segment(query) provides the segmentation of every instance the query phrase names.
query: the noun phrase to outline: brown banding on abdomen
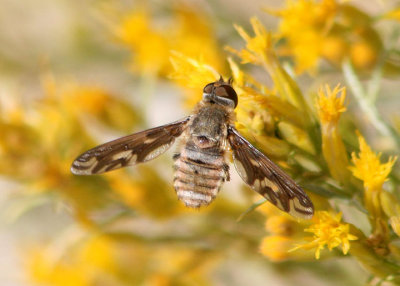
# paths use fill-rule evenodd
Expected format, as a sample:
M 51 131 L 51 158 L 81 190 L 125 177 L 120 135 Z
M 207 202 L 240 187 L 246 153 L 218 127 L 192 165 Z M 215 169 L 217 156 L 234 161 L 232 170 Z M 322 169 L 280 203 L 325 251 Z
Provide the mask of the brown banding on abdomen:
M 218 193 L 223 182 L 224 182 L 226 174 L 224 170 L 224 159 L 222 154 L 218 149 L 214 154 L 210 154 L 210 150 L 206 150 L 200 149 L 195 151 L 184 147 L 179 157 L 175 155 L 175 161 L 174 166 L 175 170 L 174 181 L 174 185 L 178 198 L 188 207 L 196 208 L 209 205 L 214 199 Z

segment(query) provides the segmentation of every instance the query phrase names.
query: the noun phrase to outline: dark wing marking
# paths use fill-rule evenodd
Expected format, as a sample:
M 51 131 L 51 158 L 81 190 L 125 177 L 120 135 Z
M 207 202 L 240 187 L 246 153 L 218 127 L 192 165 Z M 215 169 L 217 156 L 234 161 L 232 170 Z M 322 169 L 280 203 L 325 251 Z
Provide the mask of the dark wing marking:
M 312 202 L 300 186 L 295 183 L 291 178 L 267 157 L 253 146 L 245 139 L 240 134 L 233 126 L 228 126 L 228 139 L 232 148 L 235 167 L 242 179 L 252 188 L 280 209 L 296 217 L 309 219 L 313 216 L 314 210 Z
M 114 140 L 101 145 L 87 151 L 76 158 L 71 167 L 71 172 L 77 175 L 86 175 L 97 174 L 144 162 L 151 160 L 165 152 L 174 142 L 177 137 L 179 137 L 186 128 L 191 117 L 186 117 L 185 119 L 168 124 L 143 131 Z

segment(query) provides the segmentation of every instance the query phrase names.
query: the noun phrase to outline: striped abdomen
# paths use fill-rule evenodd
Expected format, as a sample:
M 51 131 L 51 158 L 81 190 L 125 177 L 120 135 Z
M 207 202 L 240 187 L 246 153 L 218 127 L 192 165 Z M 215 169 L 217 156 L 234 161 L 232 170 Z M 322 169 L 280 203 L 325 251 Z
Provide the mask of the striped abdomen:
M 189 143 L 184 146 L 184 147 L 180 154 L 174 156 L 175 161 L 174 166 L 175 170 L 174 181 L 174 187 L 179 199 L 188 207 L 196 208 L 209 205 L 217 195 L 222 184 L 225 180 L 229 180 L 228 167 L 224 161 L 223 151 L 216 148 L 202 149 Z

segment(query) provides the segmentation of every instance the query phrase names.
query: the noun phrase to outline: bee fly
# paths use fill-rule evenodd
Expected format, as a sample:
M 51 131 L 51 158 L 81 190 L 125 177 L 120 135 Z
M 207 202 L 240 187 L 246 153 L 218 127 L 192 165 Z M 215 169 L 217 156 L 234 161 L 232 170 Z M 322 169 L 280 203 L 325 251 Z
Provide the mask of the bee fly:
M 148 161 L 157 157 L 169 149 L 176 139 L 180 137 L 182 143 L 179 152 L 173 156 L 175 173 L 174 178 L 174 187 L 178 197 L 187 207 L 196 208 L 209 205 L 215 198 L 224 182 L 230 180 L 229 167 L 226 163 L 226 148 L 231 148 L 236 169 L 242 179 L 253 189 L 280 209 L 294 216 L 307 219 L 312 217 L 314 211 L 312 202 L 301 188 L 284 172 L 268 158 L 248 142 L 234 127 L 234 110 L 238 103 L 237 95 L 231 84 L 231 80 L 225 82 L 222 77 L 217 81 L 206 85 L 203 91 L 203 98 L 195 108 L 193 114 L 181 120 L 123 137 L 96 147 L 80 155 L 73 163 L 71 167 L 71 172 L 77 175 L 88 175 L 97 174 Z

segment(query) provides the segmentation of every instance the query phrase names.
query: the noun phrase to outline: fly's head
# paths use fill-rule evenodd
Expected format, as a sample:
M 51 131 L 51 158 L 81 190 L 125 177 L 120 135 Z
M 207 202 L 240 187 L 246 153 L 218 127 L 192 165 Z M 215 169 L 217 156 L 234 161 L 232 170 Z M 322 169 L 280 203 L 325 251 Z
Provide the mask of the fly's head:
M 203 101 L 209 103 L 213 104 L 217 104 L 225 107 L 229 107 L 233 109 L 237 106 L 238 102 L 238 98 L 236 93 L 231 84 L 233 80 L 229 79 L 226 83 L 221 76 L 219 80 L 215 82 L 210 83 L 205 86 L 203 90 Z

